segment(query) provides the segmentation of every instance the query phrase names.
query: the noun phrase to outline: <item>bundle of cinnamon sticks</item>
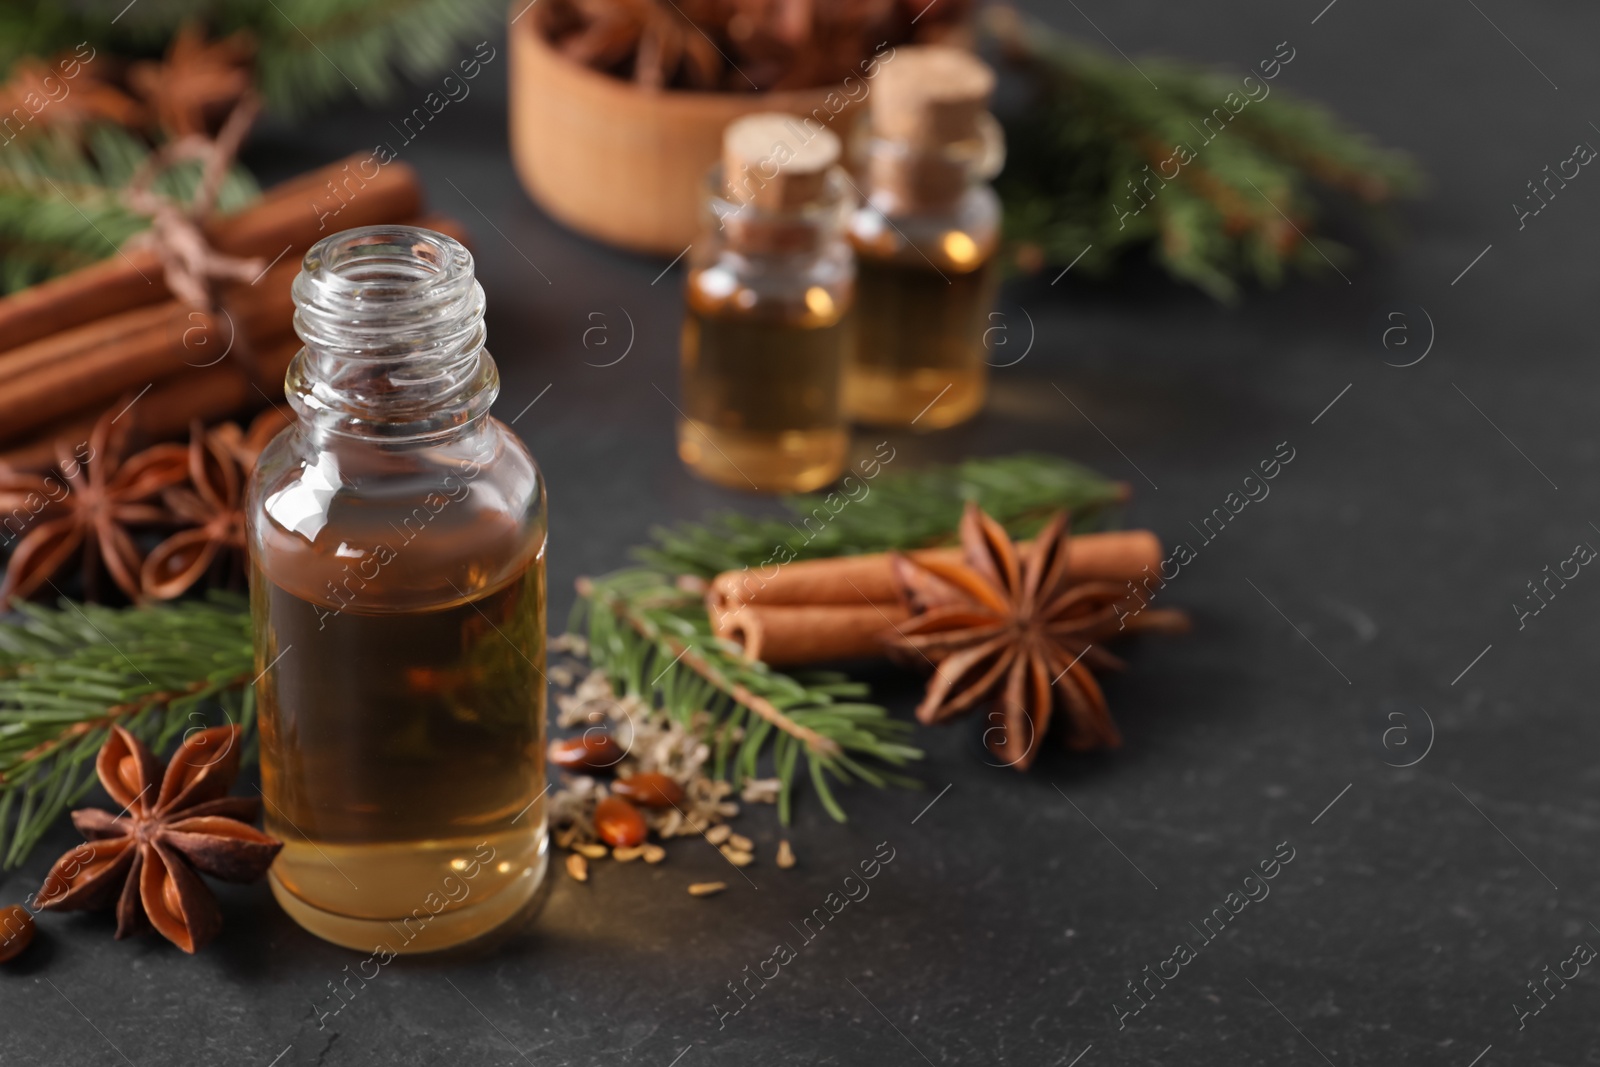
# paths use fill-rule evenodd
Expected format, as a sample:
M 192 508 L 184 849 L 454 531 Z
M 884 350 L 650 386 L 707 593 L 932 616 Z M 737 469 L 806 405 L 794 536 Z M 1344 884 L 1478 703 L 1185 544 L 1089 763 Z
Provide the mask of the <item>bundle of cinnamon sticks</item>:
M 245 210 L 208 220 L 203 228 L 213 249 L 231 256 L 260 258 L 267 266 L 255 280 L 222 286 L 216 312 L 196 310 L 175 299 L 163 279 L 162 262 L 152 248 L 121 251 L 101 262 L 0 299 L 0 462 L 22 470 L 41 469 L 54 462 L 56 442 L 85 440 L 96 418 L 123 395 L 136 396 L 134 412 L 143 435 L 154 440 L 183 436 L 194 419 L 208 422 L 281 400 L 285 370 L 300 344 L 294 334 L 290 287 L 304 253 L 318 240 L 349 227 L 389 223 L 425 226 L 462 239 L 461 227 L 450 219 L 424 215 L 423 192 L 414 170 L 392 161 L 369 179 L 351 172 L 366 154 L 341 160 L 278 185 Z
M 871 554 L 796 562 L 770 568 L 771 574 L 752 569 L 724 572 L 709 584 L 706 604 L 714 632 L 741 645 L 746 656 L 777 668 L 878 656 L 885 651 L 884 635 L 912 614 L 900 596 L 889 554 Z M 1069 544 L 1069 569 L 1078 581 L 1130 582 L 1157 573 L 1163 555 L 1159 538 L 1148 530 L 1077 534 Z M 914 559 L 956 563 L 962 559 L 962 548 L 953 547 L 907 552 Z M 1031 550 L 1031 541 L 1018 545 L 1024 559 Z

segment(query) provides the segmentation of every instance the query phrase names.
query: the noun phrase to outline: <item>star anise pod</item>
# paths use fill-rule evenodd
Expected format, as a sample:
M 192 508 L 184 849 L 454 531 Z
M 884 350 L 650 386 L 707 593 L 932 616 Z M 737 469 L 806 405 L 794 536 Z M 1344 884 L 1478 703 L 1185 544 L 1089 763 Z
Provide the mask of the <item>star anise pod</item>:
M 215 727 L 187 735 L 162 774 L 159 762 L 138 739 L 116 725 L 98 755 L 95 767 L 101 784 L 123 811 L 118 815 L 92 808 L 72 812 L 73 823 L 88 840 L 56 861 L 35 900 L 40 909 L 70 911 L 116 906 L 118 940 L 149 925 L 186 952 L 194 953 L 212 939 L 221 927 L 221 910 L 197 871 L 228 882 L 247 883 L 263 877 L 282 845 L 249 824 L 260 812 L 257 798 L 226 796 L 239 768 L 240 727 Z
M 207 42 L 202 28 L 190 22 L 179 30 L 162 61 L 137 62 L 131 69 L 127 81 L 147 101 L 161 127 L 174 139 L 193 135 L 210 136 L 252 85 L 251 64 L 255 49 L 254 40 L 243 30 L 221 40 Z
M 89 122 L 106 121 L 125 127 L 142 125 L 144 112 L 138 103 L 117 89 L 102 82 L 75 60 L 67 59 L 54 66 L 33 57 L 23 57 L 14 64 L 9 79 L 0 86 L 0 115 L 13 116 L 19 113 L 35 117 L 38 129 L 80 126 Z M 77 73 L 70 79 L 64 76 L 66 62 L 77 66 Z
M 579 63 L 601 70 L 621 69 L 632 58 L 632 77 L 639 85 L 660 89 L 680 82 L 689 89 L 717 89 L 726 64 L 705 27 L 715 28 L 721 17 L 718 0 L 554 0 L 540 12 L 541 23 L 562 52 Z
M 89 439 L 73 453 L 58 445 L 58 472 L 43 476 L 23 474 L 0 468 L 0 496 L 25 500 L 24 515 L 12 508 L 5 533 L 19 536 L 0 585 L 0 606 L 15 597 L 27 598 L 44 587 L 76 555 L 82 554 L 86 584 L 91 594 L 96 590 L 101 563 L 130 599 L 141 599 L 139 580 L 142 558 L 129 529 L 168 522 L 170 513 L 156 500 L 163 491 L 185 479 L 188 453 L 180 444 L 159 445 L 124 459 L 129 426 L 114 409 L 106 412 L 94 426 Z
M 890 637 L 891 645 L 931 662 L 935 671 L 916 713 L 922 723 L 938 723 L 990 700 L 1004 725 L 985 731 L 986 745 L 1010 766 L 1028 769 L 1058 700 L 1070 723 L 1065 742 L 1075 750 L 1117 746 L 1122 742 L 1090 667 L 1119 670 L 1124 663 L 1102 647 L 1107 640 L 1130 631 L 1187 629 L 1187 618 L 1179 611 L 1158 609 L 1128 610 L 1134 602 L 1123 587 L 1104 581 L 1075 582 L 1069 570 L 1069 524 L 1066 512 L 1057 512 L 1024 557 L 999 524 L 970 503 L 959 526 L 965 563 L 945 564 L 896 555 L 893 563 L 902 595 L 915 614 Z
M 279 432 L 290 424 L 292 419 L 277 407 L 269 407 L 257 414 L 246 431 L 236 422 L 226 422 L 212 428 L 210 432 L 218 438 L 246 475 L 253 471 L 260 454 Z
M 195 422 L 187 453 L 189 483 L 164 490 L 163 498 L 173 517 L 186 525 L 155 547 L 145 559 L 140 572 L 140 585 L 145 597 L 164 600 L 180 596 L 206 574 L 220 555 L 230 550 L 244 552 L 243 487 L 248 474 L 229 446 L 229 436 L 217 430 L 207 431 Z

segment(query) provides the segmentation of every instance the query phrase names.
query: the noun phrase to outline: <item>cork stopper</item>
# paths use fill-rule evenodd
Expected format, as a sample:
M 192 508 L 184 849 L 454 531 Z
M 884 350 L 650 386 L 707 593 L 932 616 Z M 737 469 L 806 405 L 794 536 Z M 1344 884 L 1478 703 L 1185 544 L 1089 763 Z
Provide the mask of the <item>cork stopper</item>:
M 754 204 L 759 210 L 792 211 L 822 196 L 828 173 L 841 157 L 840 139 L 828 129 L 787 114 L 772 112 L 748 115 L 729 124 L 723 135 L 723 166 L 729 197 L 740 204 Z
M 979 117 L 986 112 L 995 84 L 995 74 L 987 64 L 969 51 L 949 46 L 930 45 L 902 47 L 879 70 L 871 104 L 871 121 L 875 134 L 919 146 L 945 145 L 979 137 Z

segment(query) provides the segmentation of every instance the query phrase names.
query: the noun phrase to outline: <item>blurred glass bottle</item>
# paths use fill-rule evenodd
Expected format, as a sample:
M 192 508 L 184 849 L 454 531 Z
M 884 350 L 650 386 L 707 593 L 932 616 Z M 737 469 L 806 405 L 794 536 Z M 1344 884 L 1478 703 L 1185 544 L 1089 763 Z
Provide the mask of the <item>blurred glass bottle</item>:
M 858 256 L 858 294 L 854 354 L 846 376 L 845 402 L 849 416 L 864 422 L 932 429 L 953 425 L 974 415 L 983 405 L 988 380 L 984 336 L 994 297 L 1001 212 L 999 199 L 988 183 L 1004 161 L 1003 135 L 986 108 L 996 80 L 990 67 L 969 52 L 946 46 L 902 47 L 882 65 L 870 92 L 870 137 L 866 147 L 867 202 L 853 214 L 849 236 Z
M 763 113 L 737 120 L 725 131 L 723 161 L 709 176 L 703 234 L 691 249 L 682 340 L 682 416 L 678 428 L 678 455 L 697 474 L 724 486 L 770 492 L 807 491 L 831 482 L 842 470 L 849 442 L 840 393 L 850 334 L 845 318 L 854 298 L 854 265 L 844 228 L 855 205 L 848 179 L 837 165 L 841 143 L 831 131 L 787 114 Z

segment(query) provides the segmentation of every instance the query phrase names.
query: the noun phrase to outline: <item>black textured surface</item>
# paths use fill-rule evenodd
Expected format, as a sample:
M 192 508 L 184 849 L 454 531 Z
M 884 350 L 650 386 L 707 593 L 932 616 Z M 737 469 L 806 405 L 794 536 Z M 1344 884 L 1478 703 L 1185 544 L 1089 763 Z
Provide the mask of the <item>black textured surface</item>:
M 1288 39 L 1297 56 L 1275 85 L 1315 97 L 1423 162 L 1435 181 L 1427 199 L 1404 210 L 1400 241 L 1328 280 L 1250 296 L 1232 312 L 1148 274 L 1109 287 L 1041 281 L 1008 288 L 1002 308 L 1017 343 L 1037 329 L 1029 356 L 997 373 L 991 406 L 974 424 L 930 438 L 894 437 L 898 465 L 1039 447 L 1079 458 L 1136 486 L 1129 519 L 1199 550 L 1163 596 L 1194 613 L 1195 633 L 1131 649 L 1135 670 L 1107 687 L 1128 744 L 1117 754 L 1072 758 L 1050 746 L 1029 777 L 986 766 L 973 729 L 920 730 L 927 792 L 847 797 L 855 821 L 837 827 L 807 801 L 793 834 L 802 865 L 779 873 L 769 808 L 743 820 L 762 853 L 748 885 L 702 844 L 678 842 L 662 867 L 600 865 L 586 887 L 561 878 L 532 931 L 486 958 L 392 962 L 334 1016 L 331 987 L 361 958 L 303 934 L 258 887 L 224 890 L 226 934 L 197 960 L 153 939 L 114 944 L 108 918 L 46 916 L 30 955 L 0 975 L 0 1062 L 8 1064 L 835 1064 L 1427 1064 L 1596 1063 L 1597 977 L 1588 966 L 1537 1013 L 1526 985 L 1600 937 L 1594 876 L 1599 732 L 1587 696 L 1600 580 L 1585 570 L 1520 630 L 1512 604 L 1581 542 L 1600 545 L 1591 321 L 1600 177 L 1585 171 L 1520 232 L 1510 204 L 1581 140 L 1600 145 L 1593 50 L 1600 14 L 1573 3 L 1231 2 L 1072 4 L 1047 13 L 1060 27 L 1137 55 L 1155 51 L 1247 69 Z M 451 106 L 401 157 L 422 170 L 434 205 L 472 227 L 505 389 L 498 409 L 528 440 L 550 479 L 552 620 L 559 629 L 574 576 L 616 567 L 650 524 L 721 505 L 762 506 L 691 480 L 671 452 L 679 296 L 676 270 L 586 243 L 549 222 L 520 192 L 505 153 L 502 50 L 468 102 Z M 268 177 L 296 172 L 381 138 L 416 99 L 341 111 L 310 130 L 267 129 L 251 159 Z M 1193 528 L 1284 441 L 1295 455 L 1270 488 L 1207 544 Z M 883 841 L 895 859 L 811 942 L 794 929 Z M 1193 929 L 1285 841 L 1294 857 L 1213 943 Z M 1127 986 L 1187 942 L 1197 954 L 1137 1015 Z M 730 990 L 785 941 L 797 954 L 736 1016 Z M 74 836 L 63 827 L 0 892 L 20 900 Z M 882 695 L 905 713 L 915 684 L 884 673 Z M 728 880 L 724 896 L 691 900 L 687 882 Z M 1385 350 L 1383 330 L 1402 323 L 1412 343 Z

